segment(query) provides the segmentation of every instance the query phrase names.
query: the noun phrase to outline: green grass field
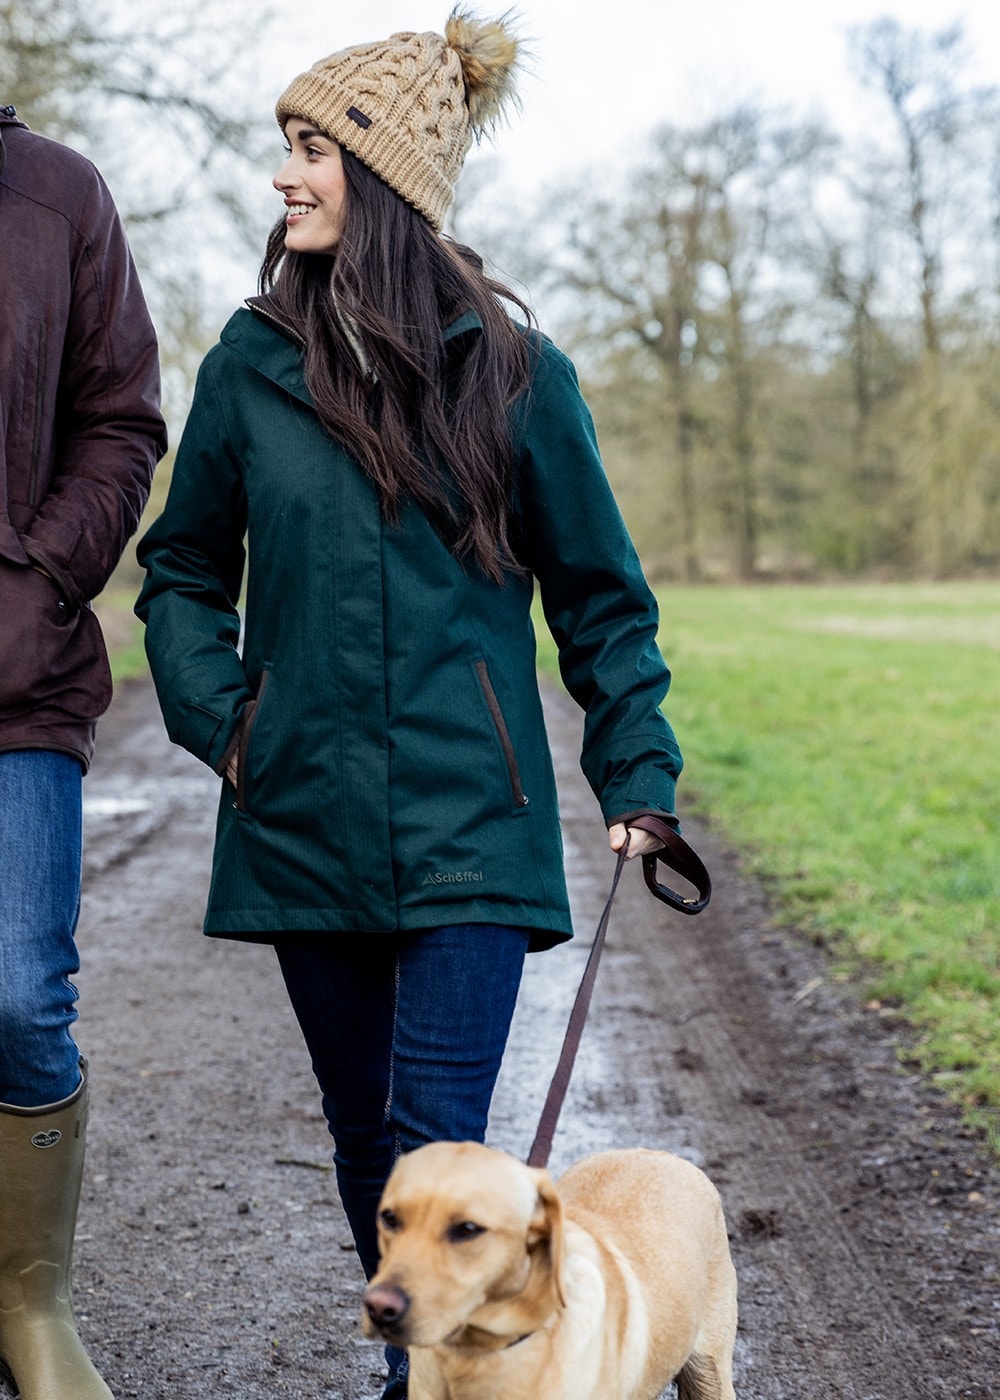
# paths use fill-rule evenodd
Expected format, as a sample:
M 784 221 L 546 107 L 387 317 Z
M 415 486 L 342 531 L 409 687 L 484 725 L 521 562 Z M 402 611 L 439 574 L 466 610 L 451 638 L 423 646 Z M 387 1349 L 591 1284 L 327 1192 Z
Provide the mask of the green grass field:
M 671 589 L 661 593 L 661 643 L 675 674 L 667 708 L 687 759 L 678 805 L 708 813 L 768 886 L 780 916 L 833 949 L 837 974 L 856 979 L 860 994 L 898 1008 L 918 1031 L 917 1059 L 958 1097 L 1000 1148 L 1000 583 Z M 552 666 L 551 648 L 543 647 L 543 663 Z

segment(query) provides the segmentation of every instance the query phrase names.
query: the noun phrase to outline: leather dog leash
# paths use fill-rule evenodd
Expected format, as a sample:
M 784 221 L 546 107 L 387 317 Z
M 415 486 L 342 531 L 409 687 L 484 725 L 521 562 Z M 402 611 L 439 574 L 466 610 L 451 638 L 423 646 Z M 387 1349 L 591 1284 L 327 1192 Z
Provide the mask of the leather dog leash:
M 527 1162 L 528 1166 L 544 1168 L 548 1163 L 553 1138 L 569 1083 L 588 1011 L 613 904 L 626 857 L 627 845 L 619 852 L 608 898 L 599 921 L 581 983 L 574 1002 L 561 1052 Z M 664 820 L 650 814 L 632 818 L 627 825 L 652 833 L 663 843 L 662 849 L 641 858 L 646 885 L 653 895 L 679 912 L 694 915 L 706 908 L 711 896 L 711 879 L 702 861 L 682 837 Z M 664 863 L 697 889 L 697 899 L 687 898 L 657 880 L 657 863 Z

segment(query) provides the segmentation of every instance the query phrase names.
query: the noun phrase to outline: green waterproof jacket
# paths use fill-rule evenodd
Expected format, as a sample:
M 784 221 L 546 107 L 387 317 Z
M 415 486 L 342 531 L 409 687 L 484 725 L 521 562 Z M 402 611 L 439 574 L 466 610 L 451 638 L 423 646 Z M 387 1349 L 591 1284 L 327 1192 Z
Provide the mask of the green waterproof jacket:
M 555 787 L 536 679 L 531 577 L 508 576 L 502 587 L 455 559 L 415 505 L 405 509 L 397 527 L 383 521 L 373 486 L 353 459 L 323 431 L 305 385 L 301 346 L 258 299 L 232 317 L 202 367 L 164 511 L 139 546 L 148 577 L 137 605 L 159 698 L 170 737 L 221 773 L 231 752 L 239 750 L 239 789 L 223 782 L 205 930 L 211 934 L 269 941 L 290 930 L 389 932 L 465 922 L 503 923 L 531 929 L 534 949 L 571 936 Z M 522 558 L 537 582 L 567 688 L 586 713 L 581 763 L 609 823 L 638 810 L 672 812 L 681 757 L 660 708 L 670 677 L 655 642 L 657 610 L 603 471 L 590 416 L 568 358 L 541 336 L 533 337 L 533 383 L 511 414 L 516 446 L 515 522 Z M 467 316 L 448 330 L 448 353 L 460 357 L 481 327 Z M 248 559 L 242 651 L 238 607 L 244 575 L 244 540 Z

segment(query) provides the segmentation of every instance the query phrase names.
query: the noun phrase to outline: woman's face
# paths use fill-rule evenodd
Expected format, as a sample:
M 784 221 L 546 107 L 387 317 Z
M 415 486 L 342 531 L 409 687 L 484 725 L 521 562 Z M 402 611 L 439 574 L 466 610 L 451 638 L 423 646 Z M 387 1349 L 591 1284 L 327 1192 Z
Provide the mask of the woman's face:
M 346 199 L 346 186 L 340 149 L 337 143 L 300 118 L 291 117 L 285 127 L 288 157 L 274 178 L 273 185 L 283 195 L 286 208 L 285 248 L 300 253 L 334 253 L 343 228 Z

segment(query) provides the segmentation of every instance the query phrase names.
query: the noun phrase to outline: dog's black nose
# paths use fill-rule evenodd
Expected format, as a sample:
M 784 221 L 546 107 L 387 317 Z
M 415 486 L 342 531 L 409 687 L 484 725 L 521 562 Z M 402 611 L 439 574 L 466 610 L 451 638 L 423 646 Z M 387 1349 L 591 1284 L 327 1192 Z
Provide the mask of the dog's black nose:
M 389 1285 L 374 1285 L 367 1290 L 364 1296 L 365 1307 L 373 1324 L 380 1329 L 391 1330 L 399 1326 L 410 1307 L 410 1297 L 400 1289 Z

